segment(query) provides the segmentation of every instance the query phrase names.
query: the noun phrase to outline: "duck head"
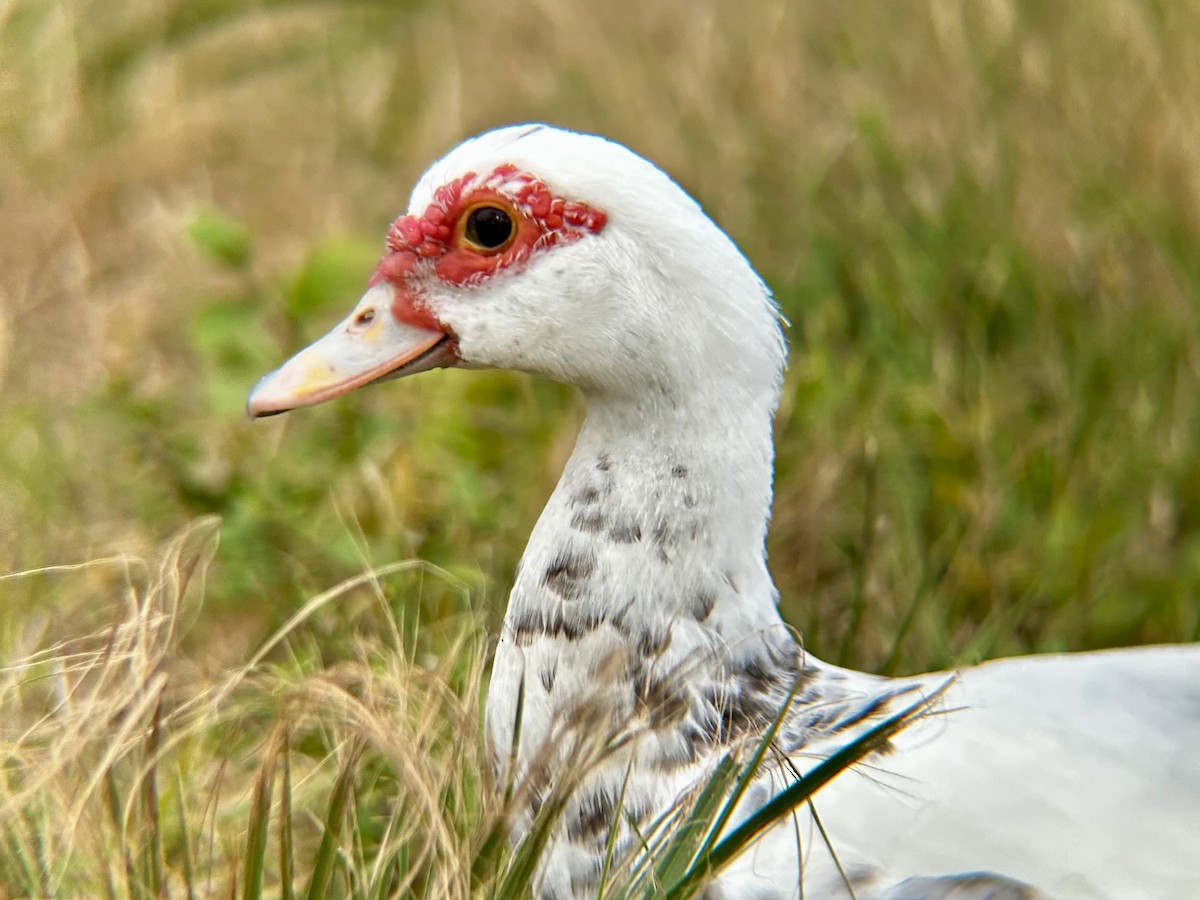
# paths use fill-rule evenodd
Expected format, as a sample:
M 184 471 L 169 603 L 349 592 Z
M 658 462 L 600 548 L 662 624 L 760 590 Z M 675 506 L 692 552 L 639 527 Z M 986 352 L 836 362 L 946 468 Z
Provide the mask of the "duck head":
M 783 354 L 776 309 L 765 287 L 732 242 L 670 178 L 648 161 L 604 138 L 535 124 L 492 130 L 457 147 L 427 170 L 413 191 L 408 212 L 392 223 L 385 252 L 355 310 L 330 332 L 260 381 L 249 398 L 248 413 L 257 418 L 323 402 L 367 384 L 446 366 L 514 369 L 577 385 L 589 394 L 623 397 L 646 394 L 685 395 L 723 375 L 775 396 Z

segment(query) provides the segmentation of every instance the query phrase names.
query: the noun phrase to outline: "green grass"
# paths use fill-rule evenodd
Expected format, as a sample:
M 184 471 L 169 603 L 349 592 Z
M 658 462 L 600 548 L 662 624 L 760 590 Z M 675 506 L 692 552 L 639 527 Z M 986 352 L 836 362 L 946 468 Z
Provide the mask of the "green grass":
M 0 581 L 7 842 L 0 850 L 0 894 L 155 895 L 163 883 L 201 895 L 277 893 L 288 864 L 299 895 L 321 857 L 334 887 L 383 897 L 412 872 L 414 893 L 466 895 L 500 874 L 510 857 L 486 854 L 479 883 L 437 881 L 466 874 L 500 812 L 488 805 L 477 730 L 487 632 L 497 626 L 518 554 L 570 448 L 582 407 L 571 390 L 506 373 L 438 372 L 252 427 L 241 411 L 252 382 L 346 311 L 359 294 L 390 222 L 422 166 L 469 132 L 531 118 L 609 134 L 656 160 L 701 200 L 771 283 L 791 323 L 771 554 L 786 616 L 820 657 L 877 671 L 912 672 L 1007 654 L 1200 639 L 1200 120 L 1200 12 L 1194 4 L 1123 0 L 1073 7 L 1016 2 L 853 5 L 713 2 L 538 7 L 459 2 L 370 3 L 17 0 L 0 11 L 0 572 L 27 573 Z M 147 619 L 146 598 L 170 595 L 158 547 L 194 520 L 216 515 L 221 543 L 174 616 Z M 439 825 L 426 845 L 395 821 L 395 798 L 434 786 L 413 808 Z M 316 605 L 256 658 L 299 608 L 350 578 L 419 559 Z M 103 648 L 139 621 L 138 667 L 112 668 Z M 398 684 L 412 685 L 401 725 L 375 707 Z M 109 714 L 84 721 L 62 697 L 108 697 Z M 228 710 L 188 706 L 235 681 Z M 431 731 L 423 755 L 394 748 L 420 726 Z M 321 836 L 349 820 L 333 856 L 320 857 Z M 437 745 L 452 721 L 468 729 L 464 747 Z M 333 695 L 341 718 L 312 716 Z

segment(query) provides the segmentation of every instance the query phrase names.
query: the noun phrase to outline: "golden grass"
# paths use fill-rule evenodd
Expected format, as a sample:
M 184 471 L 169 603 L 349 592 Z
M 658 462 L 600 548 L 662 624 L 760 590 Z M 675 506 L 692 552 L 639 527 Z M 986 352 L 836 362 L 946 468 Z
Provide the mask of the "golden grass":
M 329 627 L 328 607 L 363 591 L 389 612 L 388 577 L 417 564 L 400 563 L 367 572 L 311 599 L 239 665 L 225 666 L 193 659 L 179 641 L 203 598 L 205 572 L 217 548 L 217 521 L 202 519 L 168 542 L 156 559 L 112 559 L 8 578 L 50 574 L 65 578 L 114 565 L 125 574 L 124 608 L 111 624 L 89 637 L 53 640 L 50 631 L 27 635 L 0 676 L 0 896 L 219 897 L 310 896 L 469 898 L 526 896 L 573 787 L 616 753 L 635 744 L 647 724 L 637 718 L 614 725 L 609 708 L 581 709 L 540 763 L 514 784 L 496 785 L 479 726 L 484 668 L 483 633 L 468 620 L 454 626 L 457 644 L 439 660 L 413 658 L 397 621 L 381 634 L 354 636 L 353 651 L 334 663 L 309 657 L 307 644 Z M 938 691 L 842 747 L 774 805 L 724 834 L 738 801 L 767 757 L 774 731 L 722 759 L 707 783 L 659 814 L 639 833 L 647 853 L 610 859 L 601 894 L 614 898 L 695 896 L 738 849 L 833 777 L 931 710 Z M 531 790 L 543 798 L 523 843 L 508 847 L 510 824 L 527 810 Z
M 477 831 L 496 815 L 477 729 L 483 655 L 478 631 L 466 623 L 458 629 L 459 650 L 441 663 L 408 659 L 400 634 L 358 637 L 356 654 L 326 667 L 304 662 L 303 634 L 330 604 L 363 590 L 376 595 L 403 563 L 368 572 L 313 599 L 240 666 L 205 666 L 180 651 L 181 630 L 198 612 L 205 571 L 216 548 L 216 521 L 201 521 L 171 541 L 158 559 L 99 560 L 92 567 L 118 566 L 129 580 L 124 612 L 94 636 L 40 643 L 36 635 L 0 673 L 0 779 L 0 882 L 8 895 L 67 896 L 92 895 L 103 887 L 111 896 L 154 896 L 182 891 L 194 896 L 222 896 L 245 888 L 241 875 L 255 783 L 282 752 L 290 771 L 276 798 L 268 791 L 264 812 L 272 849 L 266 875 L 279 891 L 279 817 L 287 818 L 297 891 L 312 874 L 304 856 L 314 854 L 334 778 L 349 764 L 360 788 L 377 799 L 363 802 L 359 814 L 375 817 L 362 830 L 384 845 L 407 845 L 410 870 L 427 896 L 470 897 L 470 865 Z M 355 877 L 365 883 L 380 875 L 363 866 Z

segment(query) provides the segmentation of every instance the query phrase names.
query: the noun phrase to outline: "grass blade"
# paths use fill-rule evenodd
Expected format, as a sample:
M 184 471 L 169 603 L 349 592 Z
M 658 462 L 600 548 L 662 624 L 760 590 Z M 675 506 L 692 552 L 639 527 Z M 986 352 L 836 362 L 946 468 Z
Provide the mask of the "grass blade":
M 149 834 L 148 845 L 144 851 L 149 886 L 154 897 L 166 897 L 164 856 L 160 812 L 160 804 L 157 786 L 157 767 L 162 735 L 162 701 L 160 696 L 152 718 L 150 731 L 146 739 L 147 767 L 142 781 L 144 806 Z
M 358 761 L 364 748 L 362 740 L 355 739 L 343 763 L 333 790 L 324 824 L 324 830 L 313 868 L 313 872 L 307 896 L 308 900 L 325 900 L 328 894 L 338 853 L 340 836 L 352 796 L 352 791 Z
M 571 795 L 574 786 L 573 779 L 566 779 L 556 785 L 536 816 L 530 828 L 514 852 L 504 877 L 497 888 L 496 896 L 501 898 L 522 897 L 528 893 L 543 855 Z
M 291 803 L 292 789 L 290 759 L 290 736 L 288 730 L 284 728 L 281 739 L 282 769 L 280 797 L 279 828 L 280 876 L 282 900 L 294 900 L 294 846 L 292 826 L 292 807 Z
M 472 861 L 471 876 L 472 890 L 479 890 L 492 881 L 500 864 L 507 843 L 509 828 L 508 817 L 498 817 L 490 827 Z
M 108 814 L 117 838 L 125 880 L 125 891 L 127 897 L 137 897 L 141 896 L 136 879 L 133 860 L 128 846 L 125 840 L 124 816 L 117 779 L 111 764 L 105 771 L 103 777 L 104 792 Z
M 706 844 L 705 838 L 716 826 L 713 820 L 719 820 L 722 808 L 730 794 L 730 789 L 739 773 L 739 766 L 730 754 L 722 758 L 699 794 L 683 822 L 668 832 L 666 839 L 666 851 L 655 866 L 654 884 L 659 886 L 682 883 L 698 853 Z
M 269 829 L 271 800 L 273 792 L 276 767 L 280 743 L 277 735 L 267 748 L 254 789 L 249 817 L 243 873 L 243 886 L 242 897 L 246 900 L 260 900 L 262 893 L 262 885 Z
M 179 830 L 181 835 L 180 846 L 182 876 L 188 900 L 195 900 L 196 893 L 192 838 L 187 819 L 187 808 L 186 799 L 188 795 L 185 791 L 182 768 L 177 766 L 175 770 L 175 791 L 178 801 Z

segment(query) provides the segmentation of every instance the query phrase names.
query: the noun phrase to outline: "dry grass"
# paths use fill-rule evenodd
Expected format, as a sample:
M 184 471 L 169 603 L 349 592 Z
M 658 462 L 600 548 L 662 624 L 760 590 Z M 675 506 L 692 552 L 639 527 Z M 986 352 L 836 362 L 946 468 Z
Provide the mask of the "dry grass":
M 473 898 L 526 896 L 573 787 L 639 737 L 646 724 L 636 719 L 613 727 L 609 708 L 583 709 L 547 752 L 557 765 L 551 782 L 542 763 L 514 784 L 496 785 L 479 726 L 484 667 L 483 632 L 469 621 L 455 624 L 456 645 L 439 660 L 414 659 L 384 593 L 390 576 L 415 564 L 403 563 L 370 571 L 311 599 L 241 665 L 206 669 L 182 651 L 179 639 L 203 594 L 205 572 L 217 548 L 217 521 L 199 521 L 166 544 L 158 558 L 101 560 L 44 574 L 70 578 L 95 568 L 118 567 L 126 583 L 124 610 L 95 636 L 58 640 L 29 632 L 12 663 L 0 670 L 0 897 L 106 896 L 115 898 L 272 896 Z M 645 826 L 640 835 L 646 854 L 612 858 L 600 894 L 607 898 L 692 897 L 739 849 L 838 774 L 929 710 L 936 693 L 863 734 L 816 768 L 773 805 L 724 833 L 739 800 L 765 759 L 774 734 L 721 760 L 708 783 Z M 365 592 L 385 613 L 386 633 L 353 637 L 354 651 L 333 664 L 310 658 L 305 645 L 328 624 L 327 607 Z M 527 810 L 531 790 L 543 798 L 521 844 L 507 846 L 513 820 Z
M 313 877 L 319 845 L 333 818 L 356 816 L 330 875 L 335 895 L 382 884 L 387 895 L 470 897 L 472 861 L 479 836 L 500 816 L 477 732 L 483 654 L 480 632 L 465 622 L 456 628 L 459 650 L 440 663 L 410 659 L 400 632 L 355 638 L 355 651 L 333 665 L 306 659 L 305 635 L 327 606 L 364 592 L 387 610 L 383 589 L 402 564 L 374 570 L 314 598 L 240 666 L 206 670 L 180 650 L 180 630 L 196 615 L 207 567 L 216 549 L 216 521 L 198 522 L 167 545 L 159 559 L 98 560 L 92 567 L 118 567 L 127 581 L 126 608 L 113 624 L 93 636 L 57 641 L 27 634 L 25 651 L 0 672 L 0 706 L 5 712 L 0 739 L 0 882 L 5 896 L 251 896 L 252 831 L 264 835 L 257 879 L 279 891 L 304 889 Z M 380 871 L 379 864 L 402 848 L 405 871 Z M 354 786 L 334 810 L 335 782 Z M 295 883 L 281 884 L 285 856 Z

